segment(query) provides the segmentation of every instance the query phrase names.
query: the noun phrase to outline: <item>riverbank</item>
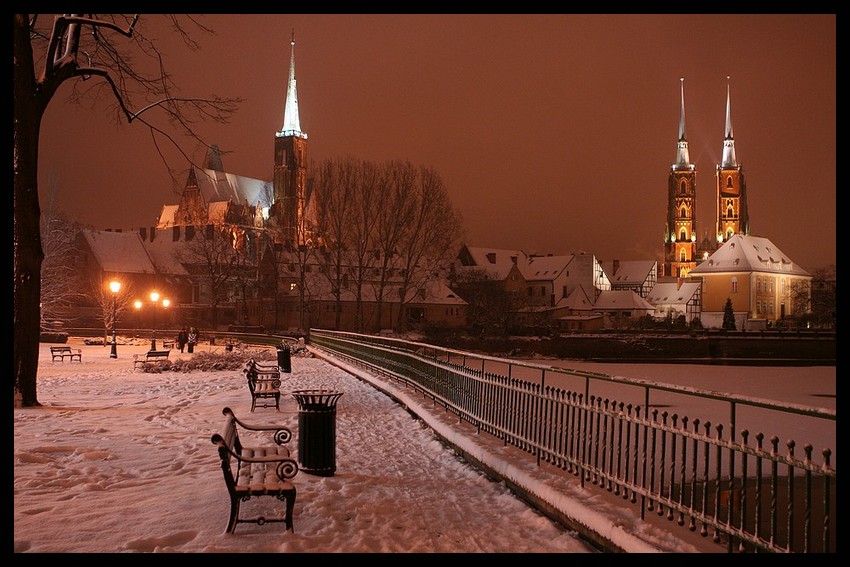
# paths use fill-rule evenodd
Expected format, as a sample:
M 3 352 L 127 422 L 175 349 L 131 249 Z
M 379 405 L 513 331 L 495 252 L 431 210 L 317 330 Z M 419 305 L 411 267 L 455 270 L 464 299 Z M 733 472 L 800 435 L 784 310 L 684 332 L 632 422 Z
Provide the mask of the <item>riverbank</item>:
M 425 342 L 443 347 L 509 357 L 531 358 L 536 356 L 593 361 L 613 361 L 634 363 L 649 362 L 732 365 L 781 366 L 836 365 L 836 333 L 777 333 L 729 332 L 694 334 L 644 334 L 630 333 L 576 334 L 547 337 L 491 337 L 449 336 L 428 337 Z

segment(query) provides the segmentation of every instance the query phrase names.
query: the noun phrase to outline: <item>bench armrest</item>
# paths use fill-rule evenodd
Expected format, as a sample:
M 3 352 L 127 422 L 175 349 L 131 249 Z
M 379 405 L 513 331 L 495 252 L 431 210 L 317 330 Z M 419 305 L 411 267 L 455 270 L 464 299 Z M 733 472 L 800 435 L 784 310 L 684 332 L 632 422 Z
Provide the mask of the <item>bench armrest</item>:
M 219 447 L 219 451 L 228 454 L 237 461 L 249 463 L 256 463 L 275 464 L 275 470 L 278 477 L 281 481 L 287 480 L 296 476 L 299 470 L 298 464 L 296 460 L 290 457 L 281 455 L 277 456 L 249 457 L 239 454 L 231 450 L 222 436 L 218 434 L 214 434 L 211 441 Z
M 233 412 L 229 407 L 225 407 L 222 411 L 224 415 L 232 417 L 236 424 L 244 429 L 254 431 L 274 431 L 273 437 L 277 445 L 283 445 L 289 442 L 293 436 L 292 432 L 288 427 L 280 425 L 249 424 L 244 422 L 237 418 Z

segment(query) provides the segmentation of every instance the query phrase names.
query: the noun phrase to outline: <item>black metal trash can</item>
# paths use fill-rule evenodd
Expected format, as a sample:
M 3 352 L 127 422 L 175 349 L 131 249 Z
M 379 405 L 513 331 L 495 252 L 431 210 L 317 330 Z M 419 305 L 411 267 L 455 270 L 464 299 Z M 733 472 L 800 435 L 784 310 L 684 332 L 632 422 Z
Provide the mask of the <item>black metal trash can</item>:
M 320 476 L 333 476 L 336 470 L 335 455 L 336 413 L 336 405 L 342 393 L 329 390 L 296 390 L 291 393 L 299 404 L 298 453 L 298 460 L 300 468 L 304 472 Z
M 289 347 L 286 345 L 282 345 L 277 347 L 277 360 L 278 366 L 281 372 L 286 373 L 291 373 L 291 353 Z

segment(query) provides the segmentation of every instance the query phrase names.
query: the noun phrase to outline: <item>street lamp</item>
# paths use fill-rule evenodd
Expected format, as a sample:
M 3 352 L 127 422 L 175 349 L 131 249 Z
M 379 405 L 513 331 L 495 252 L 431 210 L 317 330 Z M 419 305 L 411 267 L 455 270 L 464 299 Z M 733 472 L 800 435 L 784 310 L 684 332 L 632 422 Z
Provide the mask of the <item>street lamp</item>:
M 153 322 L 152 329 L 151 350 L 156 350 L 156 321 L 157 305 L 160 300 L 160 295 L 157 291 L 150 292 L 150 299 L 153 306 Z M 168 308 L 170 304 L 170 300 L 164 297 L 161 302 L 163 308 Z
M 136 300 L 134 303 L 134 308 L 136 309 L 137 313 L 137 324 L 136 339 L 138 336 L 138 332 L 140 327 L 141 321 L 141 308 L 143 304 L 141 300 Z
M 113 295 L 112 310 L 112 341 L 110 358 L 117 358 L 116 324 L 116 298 L 121 286 L 121 282 L 114 280 L 108 284 Z
M 150 299 L 153 305 L 153 319 L 152 330 L 151 349 L 152 351 L 156 350 L 156 305 L 158 301 L 160 296 L 158 292 L 154 291 L 150 293 Z

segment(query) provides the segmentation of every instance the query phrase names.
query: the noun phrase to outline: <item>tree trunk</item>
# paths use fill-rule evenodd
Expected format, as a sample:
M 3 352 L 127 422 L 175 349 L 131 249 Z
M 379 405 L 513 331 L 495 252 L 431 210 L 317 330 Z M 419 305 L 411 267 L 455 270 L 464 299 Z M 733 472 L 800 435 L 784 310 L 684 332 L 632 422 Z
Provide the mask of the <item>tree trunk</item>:
M 40 237 L 40 215 L 37 171 L 40 124 L 44 108 L 39 99 L 35 81 L 32 54 L 26 21 L 19 21 L 20 15 L 16 15 L 14 34 L 14 122 L 13 161 L 14 165 L 13 230 L 14 310 L 13 317 L 14 407 L 39 406 L 36 384 L 39 349 L 41 280 L 40 276 L 43 254 Z

